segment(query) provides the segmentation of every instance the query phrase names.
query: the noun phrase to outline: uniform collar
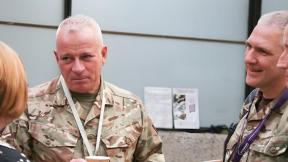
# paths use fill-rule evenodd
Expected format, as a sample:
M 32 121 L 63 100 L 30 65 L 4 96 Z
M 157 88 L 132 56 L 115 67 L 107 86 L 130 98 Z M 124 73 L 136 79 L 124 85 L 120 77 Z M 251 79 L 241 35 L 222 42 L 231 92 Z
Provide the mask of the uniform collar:
M 250 112 L 251 110 L 249 117 L 251 114 L 251 119 L 258 120 L 262 119 L 266 114 L 270 113 L 271 110 L 274 106 L 278 100 L 280 96 L 280 95 L 267 104 L 267 110 L 266 108 L 265 113 L 259 116 L 259 112 L 257 111 L 256 110 L 256 105 L 258 105 L 260 101 L 263 97 L 263 94 L 259 89 L 254 99 L 248 104 L 244 106 L 245 111 L 248 112 L 250 108 Z M 281 114 L 283 114 L 288 108 L 287 103 L 288 105 L 288 101 L 286 101 L 281 107 L 281 108 L 275 111 Z
M 103 80 L 101 78 L 101 88 L 100 86 L 101 93 L 98 93 L 102 95 L 104 94 L 105 96 L 106 101 L 106 105 L 113 106 L 114 102 L 113 96 L 112 92 L 107 85 L 107 83 Z
M 53 97 L 55 97 L 54 100 L 53 99 L 55 105 L 62 106 L 68 105 L 68 102 L 65 96 L 62 86 L 60 82 L 60 78 L 59 76 L 56 80 L 55 78 L 55 82 L 56 86 L 53 87 L 55 87 L 56 95 Z
M 54 104 L 59 106 L 63 106 L 68 105 L 68 102 L 66 98 L 61 84 L 60 81 L 59 76 L 57 79 L 53 80 L 51 84 L 49 90 L 50 88 L 49 92 L 53 93 L 57 92 L 56 93 L 54 100 Z M 96 99 L 95 103 L 97 102 L 98 104 L 101 99 L 103 94 L 105 94 L 106 103 L 105 105 L 113 106 L 114 102 L 113 95 L 112 91 L 108 88 L 105 81 L 101 78 L 101 82 L 100 89 L 97 96 L 96 95 Z

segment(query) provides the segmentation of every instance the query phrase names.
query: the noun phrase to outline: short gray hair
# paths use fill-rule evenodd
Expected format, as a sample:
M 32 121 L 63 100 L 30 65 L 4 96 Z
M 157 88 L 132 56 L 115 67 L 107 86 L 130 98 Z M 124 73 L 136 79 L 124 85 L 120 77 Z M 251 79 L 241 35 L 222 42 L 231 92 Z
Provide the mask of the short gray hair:
M 288 10 L 284 10 L 280 11 L 275 11 L 267 13 L 263 15 L 262 15 L 257 24 L 264 25 L 274 26 L 278 27 L 282 30 L 284 30 L 285 27 L 288 23 Z
M 61 30 L 76 31 L 83 29 L 83 27 L 89 27 L 94 30 L 96 35 L 101 43 L 103 43 L 103 41 L 101 29 L 97 22 L 92 18 L 88 16 L 82 15 L 77 15 L 66 18 L 62 21 L 58 27 L 57 31 L 56 32 L 56 40 Z

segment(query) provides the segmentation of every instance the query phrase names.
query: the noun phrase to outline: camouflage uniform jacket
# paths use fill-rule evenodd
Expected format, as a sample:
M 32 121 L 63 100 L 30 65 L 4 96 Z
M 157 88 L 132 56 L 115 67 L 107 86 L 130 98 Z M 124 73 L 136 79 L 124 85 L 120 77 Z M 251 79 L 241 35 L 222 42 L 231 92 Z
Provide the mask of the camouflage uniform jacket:
M 18 150 L 26 154 L 32 162 L 68 162 L 72 159 L 77 158 L 82 158 L 89 155 L 82 141 L 82 139 L 73 115 L 63 91 L 59 79 L 54 80 L 43 84 L 30 89 L 29 94 L 29 99 L 27 112 L 11 124 L 6 129 L 2 134 L 1 138 L 12 145 Z M 100 89 L 104 91 L 106 100 L 104 117 L 100 147 L 97 155 L 109 156 L 112 162 L 164 162 L 164 156 L 162 152 L 162 142 L 145 110 L 141 102 L 136 96 L 129 92 L 119 88 L 107 82 L 103 82 Z M 89 141 L 92 145 L 92 149 L 95 149 L 98 124 L 100 113 L 101 97 L 99 92 L 93 105 L 86 118 L 81 116 L 83 110 L 80 104 L 76 101 L 75 105 L 81 119 Z
M 288 101 L 286 101 L 281 108 L 273 112 L 258 135 L 256 139 L 251 145 L 250 147 L 242 157 L 240 161 L 243 162 L 287 162 L 288 160 L 288 105 Z M 262 109 L 257 112 L 255 105 L 262 98 L 262 94 L 257 88 L 256 92 L 256 96 L 250 101 L 244 103 L 241 115 L 242 117 L 237 126 L 235 131 L 231 137 L 227 145 L 226 150 L 226 156 L 225 161 L 227 161 L 235 149 L 236 144 L 238 140 L 243 141 L 247 135 L 251 133 L 257 126 L 264 116 L 270 112 L 272 108 L 275 104 L 277 99 L 272 100 L 266 107 L 267 108 Z M 247 113 L 242 112 L 248 112 L 250 107 L 250 111 L 247 123 L 246 125 L 246 119 Z

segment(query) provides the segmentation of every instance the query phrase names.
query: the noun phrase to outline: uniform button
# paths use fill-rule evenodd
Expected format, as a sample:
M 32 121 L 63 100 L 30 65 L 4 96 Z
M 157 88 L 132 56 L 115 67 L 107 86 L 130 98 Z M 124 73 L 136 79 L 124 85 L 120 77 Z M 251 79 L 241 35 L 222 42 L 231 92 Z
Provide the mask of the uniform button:
M 88 134 L 87 137 L 89 139 L 94 139 L 96 136 L 93 134 Z
M 278 150 L 280 150 L 280 147 L 277 147 L 273 146 L 271 147 L 270 148 L 270 152 L 273 154 L 277 153 Z
M 51 143 L 49 140 L 45 142 L 47 144 L 45 145 L 50 145 Z
M 127 145 L 131 145 L 132 144 L 132 140 L 129 138 L 125 137 L 125 141 Z
M 248 130 L 252 130 L 254 128 L 251 126 L 247 126 L 246 130 L 247 129 Z

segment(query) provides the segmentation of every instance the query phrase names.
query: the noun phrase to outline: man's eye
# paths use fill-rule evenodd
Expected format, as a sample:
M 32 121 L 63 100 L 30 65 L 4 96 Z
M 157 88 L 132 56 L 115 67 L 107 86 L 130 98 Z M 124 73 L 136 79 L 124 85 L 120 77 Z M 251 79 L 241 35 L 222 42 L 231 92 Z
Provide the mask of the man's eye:
M 68 62 L 72 60 L 71 58 L 72 57 L 65 56 L 61 57 L 61 60 L 65 62 Z
M 265 50 L 263 49 L 258 49 L 258 51 L 261 55 L 266 56 L 270 54 Z
M 80 57 L 82 58 L 80 59 L 87 60 L 88 60 L 92 58 L 94 56 L 90 55 L 85 55 Z

